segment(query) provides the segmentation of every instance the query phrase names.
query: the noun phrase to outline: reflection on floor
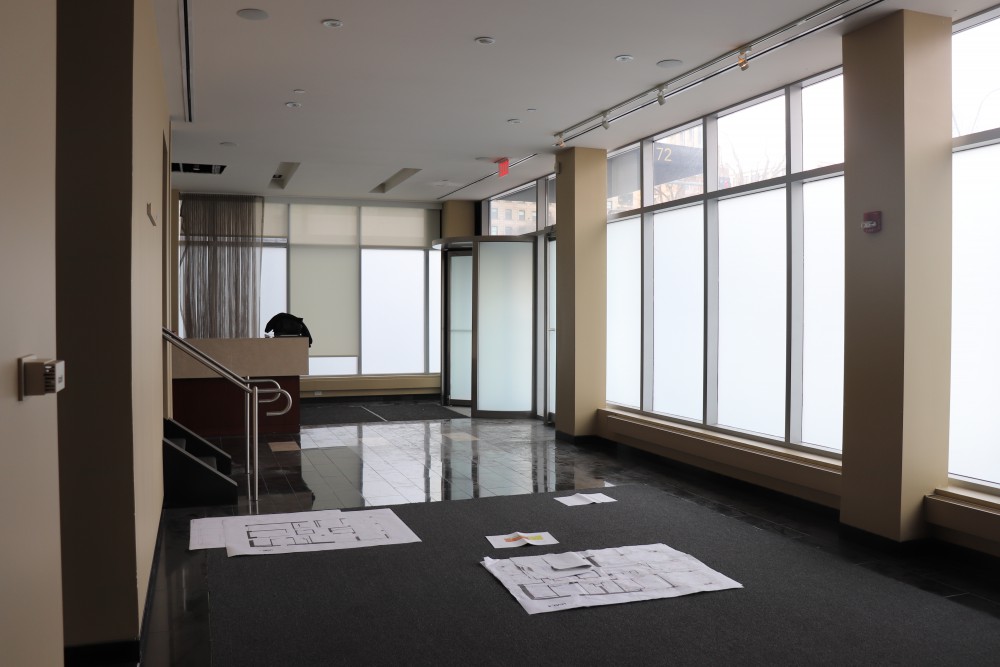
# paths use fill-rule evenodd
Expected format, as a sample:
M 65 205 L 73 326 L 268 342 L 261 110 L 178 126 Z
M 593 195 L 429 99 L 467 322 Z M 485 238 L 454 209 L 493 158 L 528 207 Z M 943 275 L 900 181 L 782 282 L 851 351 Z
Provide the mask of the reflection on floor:
M 261 482 L 258 513 L 332 509 L 593 488 L 631 483 L 644 483 L 774 533 L 834 553 L 848 561 L 1000 617 L 1000 571 L 995 560 L 939 545 L 904 550 L 890 549 L 842 535 L 836 512 L 684 466 L 626 447 L 607 443 L 577 444 L 556 441 L 554 429 L 536 420 L 493 420 L 468 418 L 438 421 L 373 423 L 303 428 L 300 435 L 264 438 L 260 448 Z M 187 552 L 188 521 L 199 516 L 251 513 L 244 488 L 238 507 L 165 510 L 161 546 L 144 645 L 143 665 L 210 665 L 209 625 L 211 613 L 205 582 L 205 552 Z M 245 471 L 245 445 L 238 439 L 219 443 L 234 456 L 234 474 Z

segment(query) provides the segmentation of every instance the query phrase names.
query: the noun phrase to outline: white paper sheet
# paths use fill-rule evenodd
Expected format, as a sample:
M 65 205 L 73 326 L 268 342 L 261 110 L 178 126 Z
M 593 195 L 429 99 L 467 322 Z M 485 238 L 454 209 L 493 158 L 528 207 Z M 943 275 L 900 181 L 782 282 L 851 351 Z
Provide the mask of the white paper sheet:
M 660 543 L 616 548 L 572 552 L 590 564 L 590 568 L 558 569 L 551 564 L 552 555 L 517 557 L 502 560 L 485 558 L 482 564 L 499 579 L 529 614 L 541 613 L 574 608 L 674 597 L 700 592 L 742 588 L 741 584 L 711 569 L 693 557 Z
M 558 544 L 558 541 L 550 533 L 546 532 L 527 533 L 523 532 L 515 532 L 507 535 L 487 536 L 487 540 L 496 548 L 510 548 L 528 545 L 545 545 Z
M 228 517 L 223 522 L 225 533 L 225 544 L 228 556 L 305 552 L 408 543 L 422 541 L 389 509 L 351 511 L 329 510 L 282 514 Z
M 579 493 L 572 496 L 558 497 L 554 499 L 568 506 L 577 506 L 595 503 L 599 503 L 616 502 L 616 499 L 610 497 L 602 493 L 593 493 L 589 494 Z
M 195 550 L 225 547 L 225 534 L 222 521 L 225 517 L 210 517 L 208 518 L 195 519 L 190 522 L 189 550 Z

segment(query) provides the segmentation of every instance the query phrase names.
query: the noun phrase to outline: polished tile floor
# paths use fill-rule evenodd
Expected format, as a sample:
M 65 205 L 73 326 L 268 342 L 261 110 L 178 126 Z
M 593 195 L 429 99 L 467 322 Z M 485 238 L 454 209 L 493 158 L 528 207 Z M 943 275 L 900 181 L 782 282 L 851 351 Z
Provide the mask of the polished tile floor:
M 143 665 L 210 665 L 211 606 L 205 582 L 206 568 L 205 551 L 187 551 L 189 519 L 212 515 L 283 512 L 399 504 L 601 487 L 632 483 L 646 484 L 790 539 L 830 552 L 853 563 L 1000 618 L 1000 570 L 998 561 L 944 545 L 917 545 L 902 549 L 864 540 L 839 529 L 836 512 L 610 443 L 573 444 L 555 440 L 555 429 L 535 420 L 461 419 L 432 421 L 372 423 L 303 428 L 300 435 L 263 438 L 260 450 L 260 502 L 251 508 L 244 491 L 237 506 L 164 510 L 159 560 L 144 639 Z M 244 443 L 236 439 L 219 442 L 234 456 L 234 473 L 245 471 Z

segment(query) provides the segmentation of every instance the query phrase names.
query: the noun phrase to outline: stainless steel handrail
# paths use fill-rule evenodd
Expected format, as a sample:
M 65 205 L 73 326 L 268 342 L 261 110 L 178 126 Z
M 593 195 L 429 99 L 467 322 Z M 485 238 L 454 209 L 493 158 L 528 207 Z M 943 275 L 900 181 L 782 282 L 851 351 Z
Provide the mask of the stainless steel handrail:
M 247 475 L 251 475 L 251 442 L 253 459 L 252 467 L 253 481 L 249 494 L 251 503 L 259 500 L 259 391 L 257 386 L 244 379 L 208 355 L 193 346 L 166 328 L 162 328 L 163 339 L 187 354 L 197 361 L 234 385 L 246 394 L 246 422 Z M 288 395 L 289 404 L 292 398 Z

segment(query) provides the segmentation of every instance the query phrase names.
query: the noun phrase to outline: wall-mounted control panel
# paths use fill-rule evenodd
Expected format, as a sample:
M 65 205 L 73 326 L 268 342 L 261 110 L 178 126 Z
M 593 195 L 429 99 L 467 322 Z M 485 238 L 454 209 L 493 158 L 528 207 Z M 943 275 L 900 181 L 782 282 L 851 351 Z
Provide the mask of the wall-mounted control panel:
M 18 359 L 19 388 L 18 397 L 21 401 L 27 396 L 35 396 L 58 392 L 65 388 L 65 361 L 52 359 L 39 360 L 33 355 L 28 355 Z

